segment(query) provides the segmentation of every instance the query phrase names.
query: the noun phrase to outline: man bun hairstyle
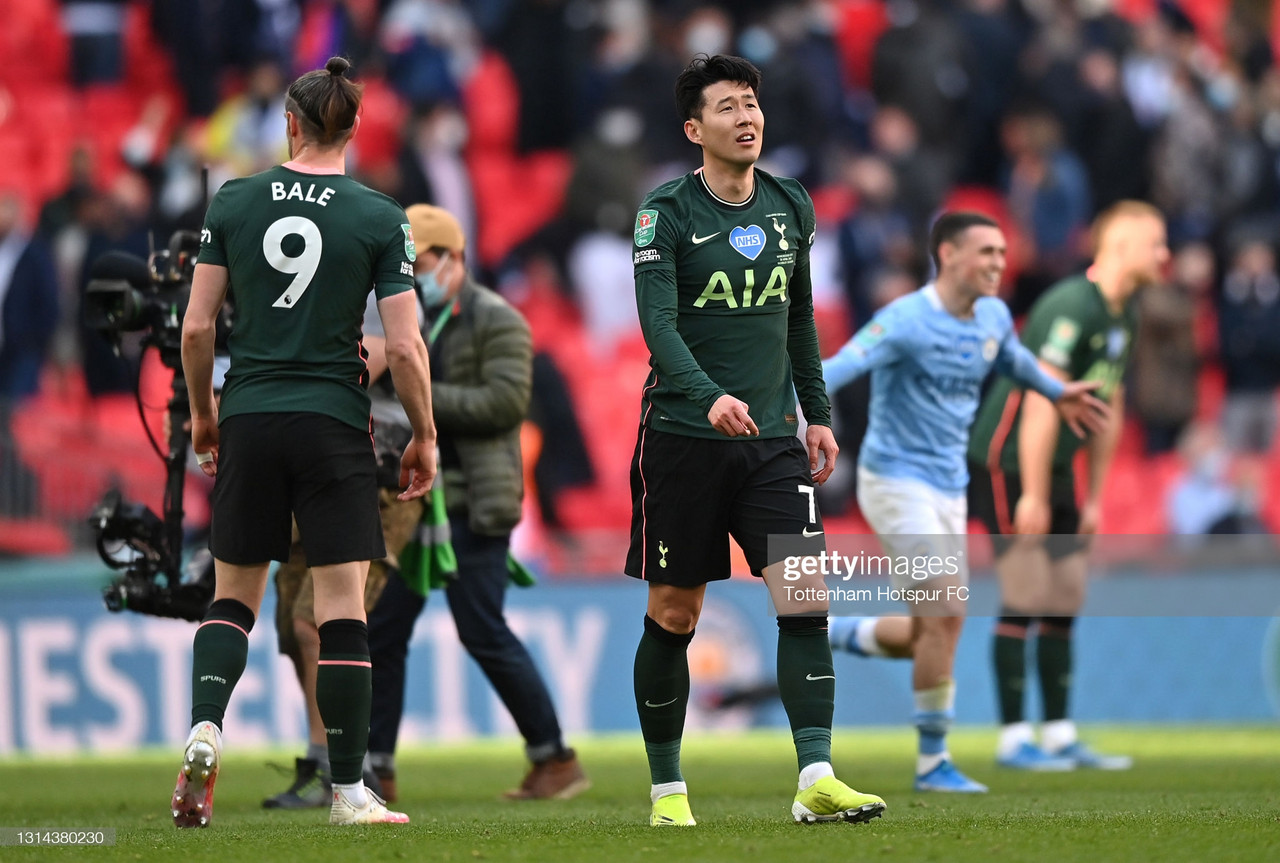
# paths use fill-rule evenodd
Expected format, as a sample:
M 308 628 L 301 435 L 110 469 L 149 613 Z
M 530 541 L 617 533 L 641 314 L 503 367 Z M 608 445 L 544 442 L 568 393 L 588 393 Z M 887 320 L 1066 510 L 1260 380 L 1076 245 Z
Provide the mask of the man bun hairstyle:
M 336 56 L 329 59 L 323 69 L 306 73 L 292 83 L 286 94 L 286 109 L 298 118 L 304 137 L 314 141 L 324 148 L 343 143 L 352 131 L 361 106 L 363 86 L 346 77 L 352 65 L 345 57 Z
M 712 56 L 697 54 L 676 80 L 676 104 L 682 120 L 699 119 L 705 104 L 704 90 L 707 86 L 722 81 L 729 81 L 750 87 L 758 99 L 761 85 L 761 72 L 753 63 L 741 57 L 719 54 Z
M 947 243 L 955 244 L 963 233 L 973 227 L 980 226 L 999 228 L 999 224 L 993 218 L 981 213 L 970 211 L 943 212 L 933 224 L 930 234 L 929 249 L 935 266 L 939 271 L 942 267 L 939 250 L 942 244 Z

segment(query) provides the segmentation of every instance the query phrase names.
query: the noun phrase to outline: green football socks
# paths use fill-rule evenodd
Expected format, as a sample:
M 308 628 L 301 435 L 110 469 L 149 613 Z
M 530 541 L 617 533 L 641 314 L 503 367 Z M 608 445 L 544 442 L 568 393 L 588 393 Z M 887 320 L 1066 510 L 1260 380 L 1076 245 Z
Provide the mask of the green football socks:
M 363 764 L 368 742 L 371 705 L 372 668 L 369 653 L 367 623 L 353 619 L 339 619 L 326 622 L 319 627 L 320 650 L 316 684 L 316 700 L 326 730 L 332 782 L 336 785 L 349 785 L 362 782 Z
M 639 720 L 654 785 L 683 781 L 680 769 L 680 750 L 690 689 L 687 649 L 694 633 L 680 634 L 668 632 L 646 614 L 644 621 L 644 631 L 636 652 L 634 667 L 634 689 Z
M 1009 725 L 1024 721 L 1024 696 L 1026 676 L 1026 649 L 1027 633 L 1030 617 L 1003 610 L 993 640 L 993 657 L 998 706 L 1002 724 Z
M 831 727 L 834 709 L 835 676 L 825 617 L 778 617 L 777 672 L 779 692 L 791 726 L 799 767 L 802 771 L 811 764 L 831 761 Z
M 1067 718 L 1068 700 L 1072 674 L 1072 625 L 1074 617 L 1048 617 L 1041 619 L 1036 646 L 1037 664 L 1045 721 L 1050 722 Z
M 193 642 L 192 687 L 192 726 L 208 720 L 221 729 L 229 699 L 246 666 L 248 651 L 248 635 L 254 624 L 255 616 L 247 606 L 235 599 L 219 599 L 211 605 L 195 634 Z

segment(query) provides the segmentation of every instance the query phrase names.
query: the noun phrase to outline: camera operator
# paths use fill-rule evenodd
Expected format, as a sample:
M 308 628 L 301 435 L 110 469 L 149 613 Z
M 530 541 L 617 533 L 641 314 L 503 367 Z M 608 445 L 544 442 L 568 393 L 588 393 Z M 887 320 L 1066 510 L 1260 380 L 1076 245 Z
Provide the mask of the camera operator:
M 407 823 L 408 817 L 388 810 L 360 779 L 369 726 L 371 671 L 362 592 L 370 560 L 386 554 L 377 509 L 376 463 L 370 440 L 370 406 L 360 328 L 367 295 L 374 289 L 387 336 L 389 368 L 414 433 L 402 457 L 402 499 L 421 497 L 435 475 L 435 440 L 426 349 L 416 325 L 412 234 L 402 208 L 344 175 L 346 147 L 358 130 L 361 88 L 345 78 L 350 63 L 338 57 L 290 84 L 285 103 L 291 161 L 257 175 L 227 182 L 209 205 L 182 335 L 182 361 L 191 396 L 193 447 L 204 472 L 215 477 L 211 541 L 216 573 L 216 596 L 193 643 L 192 724 L 170 810 L 178 827 L 208 826 L 221 751 L 221 724 L 233 689 L 245 667 L 249 636 L 265 589 L 270 562 L 288 557 L 291 515 L 296 517 L 315 585 L 315 613 L 321 639 L 316 698 L 327 730 L 334 787 L 330 824 Z M 228 343 L 231 361 L 220 405 L 214 402 L 212 379 L 215 321 L 230 286 L 235 292 L 236 316 Z

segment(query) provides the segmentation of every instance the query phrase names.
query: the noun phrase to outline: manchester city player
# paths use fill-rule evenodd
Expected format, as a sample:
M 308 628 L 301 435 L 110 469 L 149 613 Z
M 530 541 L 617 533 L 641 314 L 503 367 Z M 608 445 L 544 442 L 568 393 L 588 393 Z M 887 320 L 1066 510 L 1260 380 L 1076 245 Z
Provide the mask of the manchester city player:
M 938 274 L 935 281 L 885 307 L 823 366 L 830 392 L 871 371 L 872 389 L 868 430 L 859 455 L 858 504 L 890 557 L 912 556 L 967 531 L 967 443 L 984 379 L 993 368 L 1050 399 L 1072 429 L 1097 428 L 1105 421 L 1107 406 L 1089 394 L 1098 383 L 1062 383 L 1040 369 L 1035 358 L 1019 341 L 1007 306 L 995 296 L 1005 267 L 1006 242 L 995 221 L 979 213 L 955 212 L 939 216 L 931 231 L 930 248 Z M 910 603 L 911 618 L 833 618 L 830 633 L 833 647 L 863 654 L 913 657 L 914 720 L 920 736 L 915 785 L 916 791 L 985 792 L 987 787 L 963 775 L 952 763 L 945 740 L 954 715 L 955 687 L 952 674 L 956 646 L 962 628 L 968 571 L 961 554 L 958 573 L 930 575 L 930 569 L 893 567 L 895 588 L 910 588 L 929 578 L 928 600 Z

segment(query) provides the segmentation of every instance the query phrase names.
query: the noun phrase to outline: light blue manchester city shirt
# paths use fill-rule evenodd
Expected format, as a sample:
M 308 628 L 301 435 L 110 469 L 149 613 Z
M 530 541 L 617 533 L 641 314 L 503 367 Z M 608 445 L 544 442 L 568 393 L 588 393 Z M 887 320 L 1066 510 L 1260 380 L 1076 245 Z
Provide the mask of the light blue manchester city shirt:
M 932 283 L 887 305 L 822 366 L 829 393 L 871 371 L 872 389 L 869 424 L 859 457 L 859 465 L 884 477 L 915 479 L 949 494 L 963 494 L 968 482 L 966 450 L 983 383 L 992 368 L 1055 401 L 1063 394 L 1063 384 L 1041 370 L 1033 354 L 1020 343 L 1008 307 L 998 298 L 978 298 L 971 318 L 959 319 L 945 309 Z

